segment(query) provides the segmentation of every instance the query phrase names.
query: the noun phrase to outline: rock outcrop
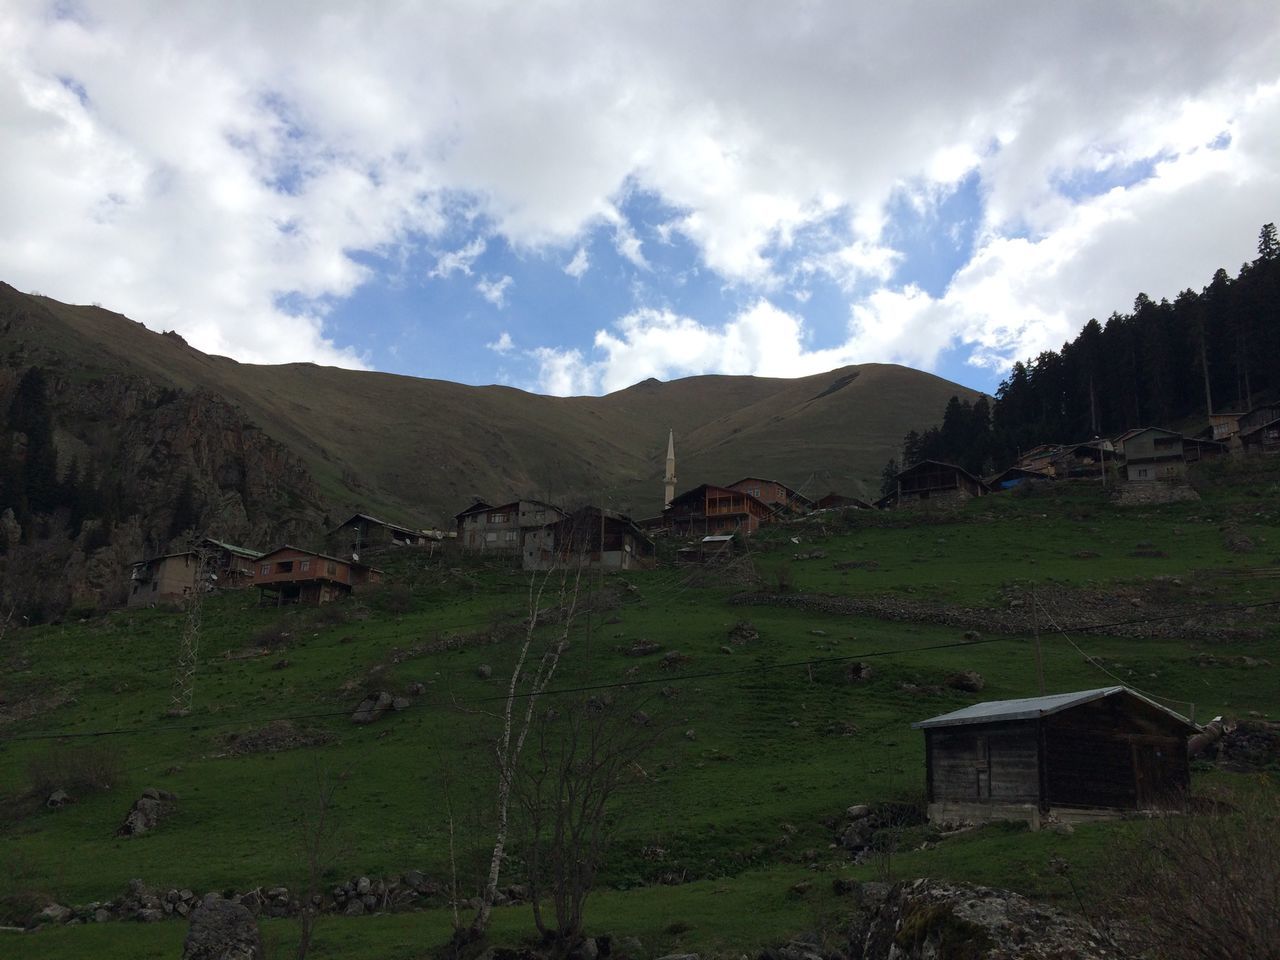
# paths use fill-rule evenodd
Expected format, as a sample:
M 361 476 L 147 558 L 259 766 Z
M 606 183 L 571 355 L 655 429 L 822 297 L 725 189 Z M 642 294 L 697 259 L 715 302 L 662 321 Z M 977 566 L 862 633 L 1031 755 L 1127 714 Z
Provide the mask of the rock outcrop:
M 264 955 L 261 937 L 256 920 L 247 908 L 240 903 L 220 898 L 217 894 L 208 894 L 191 916 L 191 922 L 183 949 L 182 960 L 262 960 Z

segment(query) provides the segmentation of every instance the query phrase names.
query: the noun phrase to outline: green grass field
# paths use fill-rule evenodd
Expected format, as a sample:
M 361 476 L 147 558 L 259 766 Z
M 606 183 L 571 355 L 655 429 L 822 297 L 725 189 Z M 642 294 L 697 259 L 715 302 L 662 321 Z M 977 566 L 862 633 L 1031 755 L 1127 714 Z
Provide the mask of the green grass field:
M 205 603 L 193 713 L 180 719 L 166 716 L 183 614 L 164 610 L 121 611 L 99 620 L 8 632 L 4 640 L 3 704 L 16 719 L 0 728 L 0 897 L 33 892 L 68 904 L 110 899 L 135 876 L 155 887 L 218 890 L 298 884 L 305 873 L 292 826 L 298 796 L 318 767 L 336 777 L 340 854 L 329 864 L 329 881 L 418 870 L 447 882 L 449 825 L 444 789 L 452 802 L 461 882 L 470 894 L 485 852 L 496 775 L 490 745 L 526 608 L 528 577 L 502 566 L 402 552 L 383 558 L 391 584 L 350 603 L 320 610 L 259 608 L 249 593 L 214 597 Z M 923 740 L 909 723 L 980 700 L 1035 695 L 1036 671 L 1030 632 L 992 633 L 965 644 L 960 626 L 730 603 L 755 587 L 668 565 L 652 572 L 590 580 L 592 612 L 578 615 L 555 689 L 630 680 L 652 718 L 669 730 L 615 806 L 618 832 L 586 920 L 589 929 L 641 937 L 650 948 L 736 954 L 826 922 L 834 911 L 830 878 L 874 874 L 834 848 L 833 819 L 848 805 L 921 793 Z M 1274 715 L 1280 710 L 1279 613 L 1205 608 L 1280 600 L 1280 488 L 1274 473 L 1223 466 L 1198 478 L 1201 503 L 1121 511 L 1089 487 L 982 499 L 954 515 L 853 515 L 769 531 L 752 541 L 748 560 L 765 588 L 983 611 L 1005 610 L 1010 590 L 1038 589 L 1068 618 L 1073 597 L 1116 595 L 1126 619 L 1189 616 L 1243 630 L 1234 640 L 1102 633 L 1042 630 L 1044 672 L 1050 692 L 1110 685 L 1114 677 L 1162 697 L 1195 704 L 1196 717 Z M 1103 824 L 1067 836 L 991 827 L 897 856 L 895 876 L 942 876 L 1000 885 L 1065 903 L 1065 883 L 1047 869 L 1050 857 L 1065 857 L 1086 875 L 1125 824 Z M 167 922 L 153 925 L 114 923 L 0 935 L 0 954 L 43 958 L 176 956 L 186 925 Z M 322 922 L 314 957 L 424 957 L 449 935 L 446 909 Z M 24 800 L 42 763 L 84 749 L 107 752 L 123 772 L 117 785 L 54 812 Z M 280 718 L 331 737 L 323 746 L 231 756 L 229 738 Z M 178 794 L 177 811 L 153 833 L 129 840 L 113 835 L 134 799 L 148 785 Z M 404 691 L 417 682 L 426 688 L 409 709 L 361 728 L 347 718 L 366 690 Z M 534 931 L 527 907 L 499 910 L 494 939 L 514 943 Z M 976 669 L 987 684 L 979 695 L 945 687 L 948 674 Z M 296 925 L 274 920 L 264 925 L 268 941 L 287 946 Z M 750 620 L 760 637 L 739 646 L 728 635 L 739 620 Z M 652 657 L 621 652 L 642 638 L 663 645 Z M 872 664 L 870 680 L 848 681 L 851 660 Z M 1252 540 L 1251 552 L 1232 551 L 1225 527 Z M 1230 775 L 1197 773 L 1197 788 Z M 802 896 L 788 890 L 806 877 L 815 881 Z M 676 666 L 660 663 L 670 650 L 685 655 Z

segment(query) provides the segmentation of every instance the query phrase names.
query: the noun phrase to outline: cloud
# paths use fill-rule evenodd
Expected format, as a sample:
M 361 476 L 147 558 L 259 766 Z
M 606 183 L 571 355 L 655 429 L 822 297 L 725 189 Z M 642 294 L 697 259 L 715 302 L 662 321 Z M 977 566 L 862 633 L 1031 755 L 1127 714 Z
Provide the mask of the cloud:
M 456 271 L 468 276 L 472 274 L 472 264 L 485 251 L 487 244 L 483 237 L 477 237 L 465 246 L 457 250 L 444 253 L 437 257 L 436 265 L 429 273 L 429 277 L 447 279 Z
M 0 11 L 1 222 L 22 227 L 0 232 L 0 276 L 64 299 L 104 302 L 158 328 L 176 328 L 198 347 L 247 359 L 361 364 L 360 348 L 335 340 L 333 309 L 376 276 L 376 260 L 436 249 L 440 236 L 483 228 L 515 251 L 578 248 L 586 268 L 586 233 L 608 230 L 620 255 L 652 276 L 658 256 L 640 242 L 650 235 L 617 210 L 619 196 L 644 192 L 668 211 L 657 235 L 684 240 L 740 303 L 819 279 L 835 283 L 849 309 L 850 347 L 934 360 L 947 345 L 972 344 L 986 364 L 1062 337 L 1083 311 L 1104 313 L 1130 302 L 1135 287 L 1195 282 L 1208 258 L 1232 258 L 1262 220 L 1275 219 L 1274 164 L 1261 149 L 1280 63 L 1280 29 L 1268 4 L 1170 4 L 1159 11 L 1095 0 L 1052 6 L 808 3 L 800 11 L 764 4 L 659 2 L 616 6 L 443 3 L 370 8 L 324 0 L 311 4 L 164 5 L 136 0 L 84 0 L 75 19 L 38 0 L 15 0 Z M 982 184 L 974 257 L 935 300 L 899 278 L 906 259 L 888 238 L 890 203 L 906 195 L 920 212 L 969 175 Z M 469 276 L 482 240 L 436 258 L 435 277 Z M 1141 182 L 1093 197 L 1078 186 L 1149 167 Z M 806 240 L 828 226 L 840 243 L 815 253 Z M 496 306 L 506 302 L 502 278 L 476 285 Z M 1233 137 L 1225 150 L 1203 148 L 1225 130 Z M 723 332 L 727 325 L 707 316 L 703 329 Z
M 498 279 L 482 278 L 475 286 L 476 290 L 480 293 L 483 298 L 497 308 L 503 308 L 506 304 L 506 292 L 514 283 L 513 278 L 507 274 Z
M 514 349 L 514 343 L 508 331 L 503 331 L 497 340 L 486 344 L 486 348 L 499 354 L 506 354 L 511 353 Z
M 581 278 L 589 269 L 590 263 L 587 251 L 585 247 L 579 247 L 570 262 L 563 268 L 563 272 L 575 279 Z

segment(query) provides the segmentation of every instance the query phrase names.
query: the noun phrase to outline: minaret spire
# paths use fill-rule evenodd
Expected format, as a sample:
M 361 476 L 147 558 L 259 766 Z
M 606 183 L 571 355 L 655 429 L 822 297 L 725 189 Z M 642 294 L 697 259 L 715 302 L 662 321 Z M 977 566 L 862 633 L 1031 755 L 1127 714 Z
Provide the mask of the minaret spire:
M 669 430 L 668 447 L 666 458 L 666 467 L 664 479 L 664 509 L 674 500 L 676 484 L 674 442 L 673 431 Z

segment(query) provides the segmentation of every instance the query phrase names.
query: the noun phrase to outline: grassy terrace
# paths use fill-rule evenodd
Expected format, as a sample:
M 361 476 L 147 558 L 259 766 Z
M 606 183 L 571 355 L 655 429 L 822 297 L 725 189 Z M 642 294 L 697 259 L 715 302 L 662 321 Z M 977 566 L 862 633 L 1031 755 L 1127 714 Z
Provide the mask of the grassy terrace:
M 1280 489 L 1275 474 L 1219 468 L 1198 477 L 1201 503 L 1120 511 L 1089 487 L 985 499 L 954 515 L 859 515 L 764 533 L 750 545 L 759 588 L 673 567 L 591 582 L 593 613 L 578 617 L 558 686 L 616 682 L 630 669 L 650 698 L 644 709 L 673 728 L 617 807 L 619 831 L 598 894 L 588 906 L 589 929 L 641 936 L 650 947 L 736 953 L 832 921 L 831 876 L 873 876 L 835 848 L 832 821 L 847 805 L 919 794 L 923 782 L 922 739 L 909 722 L 973 702 L 1035 694 L 1035 667 L 1028 630 L 981 631 L 981 642 L 958 645 L 964 630 L 925 614 L 963 608 L 973 617 L 1008 612 L 1010 595 L 1034 588 L 1063 624 L 1182 615 L 1240 631 L 1229 639 L 1180 634 L 1175 624 L 1156 637 L 1071 631 L 1072 640 L 1113 674 L 1156 695 L 1195 703 L 1198 718 L 1280 711 L 1277 609 L 1204 611 L 1204 606 L 1280 600 Z M 527 598 L 528 579 L 507 567 L 401 552 L 385 557 L 391 585 L 358 601 L 319 610 L 258 608 L 247 593 L 211 598 L 205 608 L 194 712 L 184 719 L 165 717 L 182 614 L 164 610 L 122 611 L 94 621 L 10 632 L 4 642 L 3 703 L 18 718 L 0 726 L 0 896 L 35 892 L 73 903 L 110 899 L 136 876 L 153 886 L 215 890 L 298 884 L 304 871 L 290 827 L 296 793 L 318 765 L 338 776 L 337 812 L 343 852 L 331 865 L 330 880 L 420 870 L 443 881 L 449 873 L 445 781 L 453 801 L 463 884 L 476 882 L 494 777 L 488 745 L 497 728 L 488 713 L 505 687 Z M 1062 855 L 1086 873 L 1125 824 L 1110 824 L 1063 835 L 988 828 L 897 856 L 894 875 L 968 878 L 1062 901 L 1067 891 L 1047 862 Z M 414 914 L 323 921 L 313 956 L 417 958 L 447 937 L 449 913 L 438 908 Z M 23 957 L 174 957 L 186 925 L 170 922 L 152 925 L 113 923 L 19 935 Z M 55 812 L 23 800 L 42 761 L 79 748 L 110 752 L 123 772 L 119 785 Z M 730 602 L 734 596 L 781 585 L 796 593 L 872 598 L 902 608 L 884 619 Z M 1050 691 L 1106 685 L 1114 681 L 1045 624 L 1044 663 Z M 331 738 L 323 746 L 233 756 L 229 739 L 279 717 Z M 155 832 L 132 840 L 113 836 L 133 799 L 148 785 L 177 793 L 178 809 Z M 347 718 L 365 690 L 405 690 L 416 681 L 427 688 L 409 710 L 357 728 Z M 512 943 L 533 930 L 527 907 L 499 910 L 495 938 Z M 987 682 L 981 695 L 951 690 L 944 679 L 958 670 L 977 670 Z M 289 921 L 270 921 L 263 929 L 283 950 L 297 928 Z M 662 652 L 638 659 L 620 652 L 640 638 L 662 644 Z M 760 638 L 733 645 L 728 633 L 739 620 L 751 620 Z M 848 682 L 848 660 L 872 664 L 870 680 Z M 660 657 L 674 649 L 689 659 L 664 669 Z M 792 895 L 791 885 L 817 875 L 807 894 Z M 1265 666 L 1232 665 L 1232 657 L 1270 660 Z M 1243 535 L 1254 544 L 1249 553 L 1229 549 Z M 1197 787 L 1228 775 L 1202 771 Z M 21 739 L 54 731 L 65 739 Z

